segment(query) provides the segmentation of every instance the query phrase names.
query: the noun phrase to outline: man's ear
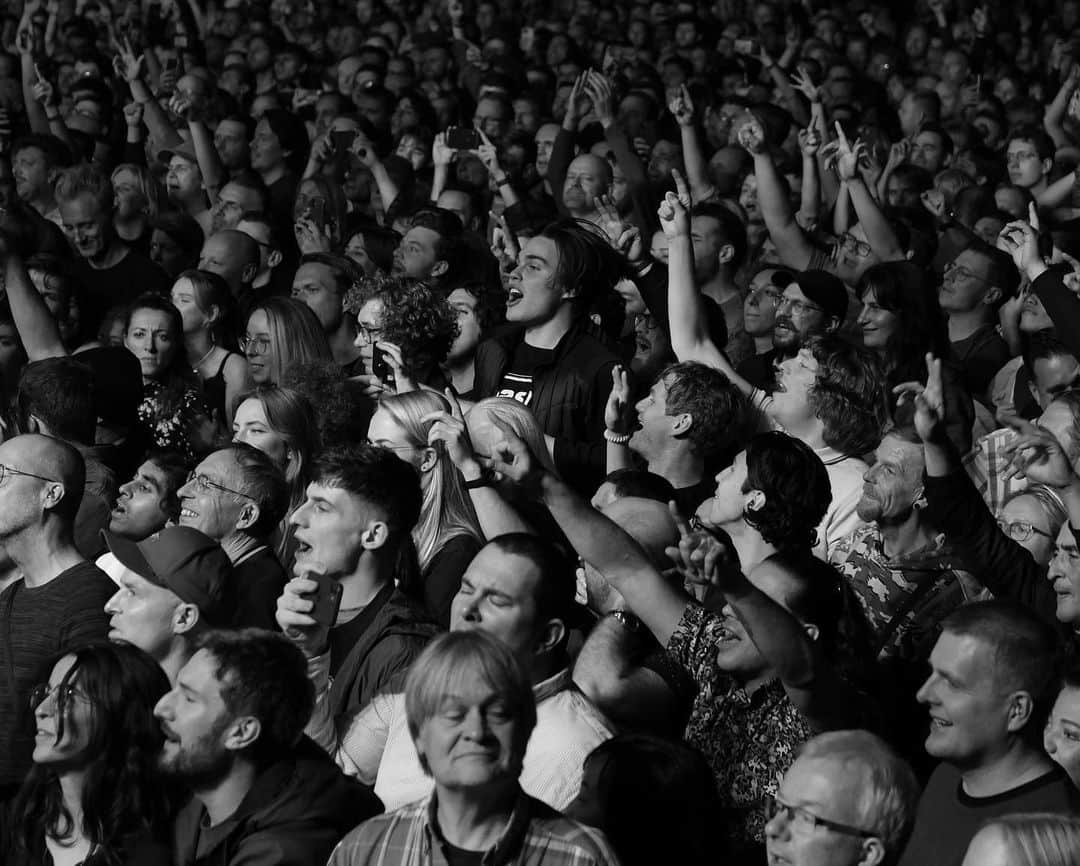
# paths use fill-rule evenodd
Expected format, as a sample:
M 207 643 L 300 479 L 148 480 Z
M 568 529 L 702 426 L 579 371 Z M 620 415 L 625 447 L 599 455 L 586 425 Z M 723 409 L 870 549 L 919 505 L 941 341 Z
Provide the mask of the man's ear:
M 745 511 L 754 512 L 761 510 L 766 504 L 766 498 L 764 492 L 760 490 L 755 489 L 750 491 L 746 494 L 745 505 Z
M 238 751 L 248 748 L 256 742 L 261 732 L 261 722 L 253 716 L 243 716 L 233 721 L 228 728 L 223 745 L 228 751 Z
M 198 623 L 200 619 L 200 611 L 197 605 L 189 603 L 182 603 L 175 608 L 171 622 L 173 634 L 180 635 L 190 632 Z
M 1034 702 L 1030 693 L 1026 691 L 1017 691 L 1010 696 L 1008 712 L 1008 731 L 1013 732 L 1018 732 L 1028 723 L 1034 711 Z
M 279 250 L 275 249 L 270 252 L 267 258 L 267 264 L 269 269 L 272 269 L 278 266 L 283 260 L 283 255 Z
M 719 251 L 717 255 L 718 260 L 721 264 L 725 264 L 729 262 L 733 259 L 735 252 L 733 245 L 729 244 L 725 244 Z
M 689 432 L 693 425 L 693 418 L 690 412 L 684 412 L 674 417 L 674 421 L 672 425 L 672 434 L 678 436 L 684 435 Z
M 362 532 L 361 539 L 362 546 L 368 550 L 375 550 L 383 546 L 386 542 L 388 538 L 388 528 L 385 522 L 379 521 L 370 521 Z
M 258 272 L 258 266 L 256 262 L 245 266 L 241 273 L 241 282 L 245 284 L 249 284 L 253 282 Z
M 554 650 L 563 640 L 566 635 L 567 631 L 566 625 L 559 619 L 552 619 L 547 622 L 542 629 L 537 641 L 536 652 L 549 652 Z
M 250 528 L 258 521 L 260 514 L 259 506 L 255 502 L 247 501 L 242 507 L 241 511 L 237 519 L 236 526 L 237 530 L 244 530 Z
M 989 305 L 992 305 L 998 302 L 1002 295 L 1002 290 L 996 286 L 990 286 L 983 297 L 982 303 Z
M 432 276 L 435 277 L 441 276 L 448 272 L 449 268 L 448 262 L 444 260 L 439 260 L 432 266 L 431 271 Z

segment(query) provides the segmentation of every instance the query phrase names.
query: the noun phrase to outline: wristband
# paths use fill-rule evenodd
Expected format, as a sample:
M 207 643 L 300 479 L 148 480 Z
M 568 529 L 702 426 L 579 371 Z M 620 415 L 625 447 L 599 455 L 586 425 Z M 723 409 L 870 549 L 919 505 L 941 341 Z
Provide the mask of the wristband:
M 609 428 L 604 430 L 603 436 L 606 441 L 612 444 L 619 445 L 624 445 L 628 443 L 631 438 L 631 434 L 618 434 Z
M 493 180 L 498 188 L 499 187 L 510 184 L 509 178 L 505 175 L 502 176 Z
M 640 619 L 635 615 L 628 611 L 619 609 L 608 612 L 608 616 L 618 622 L 625 628 L 632 633 L 638 633 L 642 631 L 643 625 Z
M 465 481 L 464 484 L 465 489 L 470 490 L 479 488 L 492 486 L 494 483 L 494 475 L 489 469 L 484 469 L 478 477 L 470 481 Z

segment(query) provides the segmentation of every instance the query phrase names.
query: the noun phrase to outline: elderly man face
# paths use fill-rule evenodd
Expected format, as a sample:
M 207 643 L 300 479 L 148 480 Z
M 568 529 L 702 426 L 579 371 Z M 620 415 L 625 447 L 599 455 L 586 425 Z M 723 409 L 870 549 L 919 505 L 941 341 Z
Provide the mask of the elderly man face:
M 595 208 L 595 198 L 608 192 L 612 178 L 610 166 L 604 160 L 592 155 L 582 155 L 575 158 L 569 166 L 563 188 L 564 203 L 572 215 L 582 215 L 592 212 Z

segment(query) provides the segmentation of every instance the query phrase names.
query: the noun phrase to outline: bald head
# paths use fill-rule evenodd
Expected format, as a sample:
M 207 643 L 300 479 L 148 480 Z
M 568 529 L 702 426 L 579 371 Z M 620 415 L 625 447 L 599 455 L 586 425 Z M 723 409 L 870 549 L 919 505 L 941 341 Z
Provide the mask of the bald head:
M 259 245 L 253 238 L 243 232 L 233 229 L 226 229 L 213 234 L 205 240 L 200 255 L 198 268 L 218 274 L 230 285 L 234 292 L 254 279 L 260 260 Z
M 665 553 L 665 548 L 676 545 L 678 541 L 678 531 L 667 506 L 654 500 L 637 497 L 623 497 L 615 500 L 602 509 L 602 513 L 619 526 L 639 544 L 654 565 L 662 570 L 669 568 L 671 564 Z
M 79 452 L 62 440 L 38 434 L 28 434 L 15 437 L 0 444 L 0 464 L 25 475 L 15 474 L 4 478 L 0 492 L 0 534 L 6 534 L 21 527 L 14 525 L 17 511 L 23 518 L 40 519 L 41 512 L 48 511 L 58 518 L 72 523 L 80 505 L 85 484 L 85 463 Z
M 612 168 L 606 160 L 591 154 L 582 154 L 574 159 L 567 170 L 563 191 L 564 204 L 572 216 L 579 217 L 595 212 L 595 197 L 608 193 L 612 182 Z

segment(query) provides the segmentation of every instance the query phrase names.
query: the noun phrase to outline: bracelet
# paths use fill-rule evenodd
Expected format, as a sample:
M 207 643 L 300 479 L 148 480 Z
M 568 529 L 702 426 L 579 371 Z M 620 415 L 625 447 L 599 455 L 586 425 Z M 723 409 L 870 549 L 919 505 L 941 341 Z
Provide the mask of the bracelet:
M 494 181 L 497 187 L 500 187 L 509 184 L 509 179 L 505 174 L 499 178 L 495 178 Z
M 609 428 L 604 430 L 603 436 L 606 441 L 612 444 L 619 445 L 624 445 L 628 443 L 631 438 L 631 434 L 618 434 Z
M 465 481 L 464 488 L 468 490 L 491 486 L 494 484 L 494 473 L 485 468 L 478 477 L 469 481 Z
M 643 625 L 641 621 L 637 616 L 630 612 L 625 610 L 618 609 L 609 612 L 608 616 L 618 622 L 625 628 L 632 633 L 638 633 L 643 630 Z

